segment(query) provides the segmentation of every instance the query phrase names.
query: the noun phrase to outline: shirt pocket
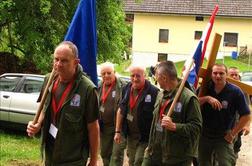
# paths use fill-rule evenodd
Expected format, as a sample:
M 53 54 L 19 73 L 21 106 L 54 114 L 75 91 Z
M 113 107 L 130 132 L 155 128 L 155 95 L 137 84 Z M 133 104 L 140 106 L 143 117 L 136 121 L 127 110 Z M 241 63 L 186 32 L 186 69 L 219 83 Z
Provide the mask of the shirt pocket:
M 64 128 L 69 131 L 76 132 L 76 131 L 80 131 L 82 127 L 82 117 L 80 113 L 74 110 L 71 110 L 71 112 L 66 112 L 64 117 L 65 122 L 62 122 L 65 124 Z

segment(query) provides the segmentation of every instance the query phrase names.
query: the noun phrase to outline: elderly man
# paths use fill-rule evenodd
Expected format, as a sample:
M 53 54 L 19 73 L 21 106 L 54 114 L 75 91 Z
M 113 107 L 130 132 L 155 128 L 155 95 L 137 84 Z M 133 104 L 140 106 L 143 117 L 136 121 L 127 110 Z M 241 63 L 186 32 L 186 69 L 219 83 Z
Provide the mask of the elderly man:
M 158 89 L 154 86 L 147 80 L 145 78 L 145 70 L 143 67 L 135 66 L 130 67 L 130 72 L 131 82 L 126 85 L 123 92 L 123 98 L 120 104 L 119 109 L 117 113 L 117 117 L 115 135 L 114 139 L 116 143 L 121 143 L 121 131 L 127 136 L 127 151 L 129 159 L 129 166 L 140 166 L 142 163 L 144 152 L 144 150 L 147 146 L 149 135 L 150 128 L 153 115 L 154 106 Z
M 30 121 L 27 127 L 27 132 L 29 136 L 35 135 L 40 129 L 42 126 L 42 146 L 45 164 L 46 166 L 57 165 L 62 165 L 81 166 L 86 165 L 89 154 L 90 153 L 90 159 L 89 166 L 96 166 L 97 162 L 99 143 L 98 105 L 98 99 L 95 85 L 84 75 L 80 66 L 79 67 L 78 51 L 76 46 L 72 43 L 68 41 L 64 41 L 57 46 L 54 52 L 54 62 L 53 66 L 56 72 L 56 76 L 52 84 L 50 85 L 48 94 L 42 111 L 39 118 L 38 122 L 34 124 Z
M 250 119 L 250 112 L 243 93 L 238 87 L 226 81 L 227 73 L 227 67 L 223 64 L 215 64 L 212 68 L 211 80 L 208 84 L 205 96 L 199 98 L 201 105 L 201 109 L 203 120 L 203 129 L 200 141 L 199 148 L 199 162 L 200 166 L 211 166 L 213 161 L 213 153 L 215 153 L 216 159 L 220 166 L 228 166 L 235 165 L 235 157 L 233 149 L 233 143 L 234 139 L 237 135 L 243 128 L 247 124 Z M 236 115 L 237 112 L 240 117 L 238 123 L 234 126 Z
M 176 94 L 181 81 L 177 77 L 177 72 L 174 63 L 170 61 L 166 61 L 159 64 L 156 69 L 156 79 L 159 84 L 162 91 L 159 92 L 156 102 L 155 106 L 154 115 L 152 123 L 148 147 L 145 154 L 144 161 L 142 166 L 191 166 L 194 157 L 197 157 L 198 145 L 201 129 L 202 123 L 202 119 L 201 115 L 199 102 L 197 97 L 192 91 L 185 87 L 184 87 L 172 113 L 170 118 L 166 115 L 171 106 Z M 189 88 L 191 87 L 187 85 Z
M 116 114 L 119 106 L 119 102 L 122 97 L 122 88 L 126 83 L 115 75 L 114 64 L 107 62 L 102 64 L 101 65 L 101 69 L 100 73 L 103 80 L 99 83 L 98 92 L 99 90 L 100 108 L 100 118 L 101 140 L 101 156 L 103 160 L 103 165 L 106 166 L 112 165 L 117 166 L 123 166 L 124 149 L 126 148 L 126 142 L 123 136 L 122 140 L 122 144 L 118 144 L 114 143 L 114 139 L 116 119 Z

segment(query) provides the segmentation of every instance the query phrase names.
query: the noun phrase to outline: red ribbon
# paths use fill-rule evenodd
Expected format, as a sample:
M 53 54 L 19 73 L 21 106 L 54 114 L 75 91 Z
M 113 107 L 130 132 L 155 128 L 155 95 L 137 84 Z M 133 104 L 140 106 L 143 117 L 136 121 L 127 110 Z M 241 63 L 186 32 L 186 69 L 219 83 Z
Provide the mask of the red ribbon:
M 115 84 L 115 81 L 113 81 L 113 82 L 110 86 L 106 92 L 106 90 L 105 86 L 106 86 L 103 82 L 102 93 L 101 99 L 103 104 L 104 104 L 110 92 Z
M 134 108 L 138 100 L 139 96 L 141 96 L 142 92 L 144 88 L 144 85 L 139 91 L 136 97 L 134 96 L 133 91 L 134 90 L 131 86 L 130 97 L 130 110 L 131 112 Z
M 72 88 L 74 80 L 74 79 L 70 82 L 69 82 L 62 95 L 59 101 L 59 103 L 56 103 L 56 99 L 55 94 L 58 87 L 59 81 L 58 79 L 55 83 L 54 83 L 52 91 L 53 95 L 52 101 L 52 105 L 54 116 L 53 115 L 54 119 L 53 117 L 54 122 L 56 120 L 56 116 L 59 111 L 62 107 L 63 103 L 65 100 L 67 96 Z
M 162 104 L 160 108 L 160 112 L 159 119 L 162 120 L 162 116 L 164 113 L 165 109 L 169 103 L 170 99 L 167 100 Z

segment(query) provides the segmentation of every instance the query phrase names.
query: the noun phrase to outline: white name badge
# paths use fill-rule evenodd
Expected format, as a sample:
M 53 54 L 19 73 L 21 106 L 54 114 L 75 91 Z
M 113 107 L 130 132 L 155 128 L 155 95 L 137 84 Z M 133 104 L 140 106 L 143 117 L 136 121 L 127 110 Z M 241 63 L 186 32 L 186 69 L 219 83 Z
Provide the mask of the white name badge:
M 163 127 L 161 125 L 160 120 L 157 124 L 156 122 L 156 131 L 163 132 Z
M 55 126 L 55 125 L 51 123 L 50 127 L 49 132 L 54 138 L 56 138 L 58 130 Z
M 104 113 L 105 109 L 102 105 L 100 108 L 100 112 Z
M 151 95 L 149 93 L 147 96 L 146 94 L 145 101 L 146 102 L 151 102 Z
M 115 98 L 116 94 L 116 91 L 112 91 L 112 98 Z
M 127 120 L 131 121 L 132 123 L 133 119 L 133 116 L 132 115 L 128 113 L 127 116 Z

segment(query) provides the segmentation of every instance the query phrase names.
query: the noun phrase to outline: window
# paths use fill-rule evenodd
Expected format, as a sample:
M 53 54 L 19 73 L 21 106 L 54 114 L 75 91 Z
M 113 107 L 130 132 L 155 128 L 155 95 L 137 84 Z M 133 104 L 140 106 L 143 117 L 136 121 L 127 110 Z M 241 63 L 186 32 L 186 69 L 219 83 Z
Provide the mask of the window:
M 237 47 L 238 35 L 238 33 L 229 33 L 225 32 L 224 35 L 224 39 L 223 46 L 232 47 Z
M 204 17 L 202 16 L 196 16 L 195 19 L 197 21 L 204 21 Z
M 0 80 L 0 90 L 2 91 L 13 92 L 15 89 L 17 85 L 21 78 L 22 77 L 14 76 L 4 76 L 6 77 L 1 77 Z
M 200 40 L 200 39 L 202 35 L 202 31 L 195 31 L 194 36 L 195 41 L 196 40 Z
M 168 58 L 168 54 L 164 53 L 158 53 L 158 62 L 167 61 Z
M 21 92 L 26 93 L 35 93 L 40 92 L 41 89 L 43 84 L 43 78 L 29 78 L 25 79 L 21 89 Z
M 126 14 L 126 16 L 125 20 L 130 23 L 133 23 L 134 19 L 134 14 Z
M 168 43 L 169 34 L 169 30 L 167 29 L 159 29 L 159 42 L 162 43 Z

